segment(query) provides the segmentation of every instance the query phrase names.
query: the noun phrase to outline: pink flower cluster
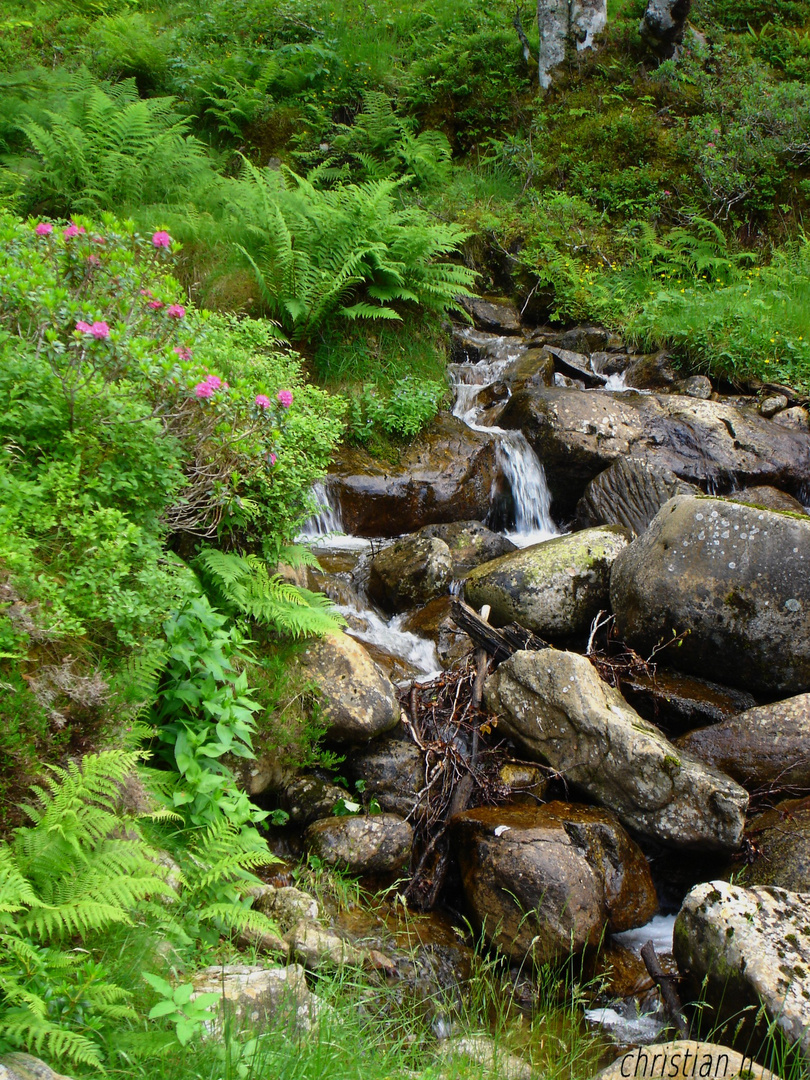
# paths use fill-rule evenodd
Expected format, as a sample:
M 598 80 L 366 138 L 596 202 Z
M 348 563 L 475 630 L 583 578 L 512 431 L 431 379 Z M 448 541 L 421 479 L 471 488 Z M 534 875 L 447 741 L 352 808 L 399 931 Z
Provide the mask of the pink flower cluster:
M 184 306 L 177 304 L 170 304 L 166 310 L 166 314 L 171 318 L 181 319 L 185 317 L 186 312 Z
M 182 361 L 190 361 L 193 355 L 191 349 L 185 346 L 175 346 L 173 350 Z
M 156 249 L 169 249 L 172 244 L 172 237 L 165 231 L 158 231 L 153 234 L 151 242 Z
M 282 405 L 283 408 L 289 408 L 292 404 L 293 400 L 293 396 L 291 391 L 285 389 L 278 392 L 277 397 L 278 402 Z
M 110 327 L 105 321 L 97 321 L 91 324 L 83 321 L 77 321 L 75 325 L 75 330 L 83 334 L 89 335 L 98 340 L 104 339 L 108 339 L 110 335 Z
M 271 403 L 269 398 L 263 394 L 258 394 L 255 399 L 255 404 L 260 408 L 264 410 L 270 407 Z
M 214 374 L 208 374 L 205 379 L 194 387 L 194 394 L 199 399 L 207 399 L 212 397 L 215 392 L 221 389 L 228 389 L 229 385 L 218 376 Z M 191 355 L 190 350 L 186 350 L 189 356 Z M 179 350 L 175 349 L 176 353 Z
M 37 224 L 35 228 L 35 234 L 38 236 L 45 236 L 50 235 L 53 231 L 53 224 L 44 221 Z
M 63 230 L 63 235 L 65 239 L 70 239 L 86 232 L 84 227 L 71 222 L 70 225 Z

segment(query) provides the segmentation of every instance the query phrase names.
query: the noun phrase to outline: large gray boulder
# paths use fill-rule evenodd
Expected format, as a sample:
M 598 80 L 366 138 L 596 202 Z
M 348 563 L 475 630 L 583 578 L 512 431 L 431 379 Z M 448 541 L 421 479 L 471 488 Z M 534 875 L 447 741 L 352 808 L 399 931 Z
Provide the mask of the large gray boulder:
M 810 1059 L 810 894 L 775 888 L 742 888 L 720 880 L 696 886 L 685 898 L 674 927 L 674 953 L 684 984 L 681 993 L 684 1000 L 705 1000 L 712 1009 L 712 1026 L 727 1020 L 730 1035 L 746 1008 L 751 1018 L 763 1004 L 769 1020 L 783 1033 L 789 1044 L 798 1043 L 804 1055 Z
M 519 651 L 497 669 L 484 686 L 487 707 L 499 717 L 499 729 L 512 737 L 533 759 L 545 761 L 618 815 L 623 824 L 638 833 L 670 845 L 705 850 L 735 850 L 741 845 L 748 795 L 736 782 L 674 747 L 656 727 L 641 718 L 613 687 L 604 682 L 587 659 L 579 654 L 548 649 L 541 652 Z
M 264 1028 L 278 1029 L 283 1023 L 300 1033 L 312 1032 L 328 1005 L 309 991 L 304 968 L 296 963 L 283 967 L 266 967 L 259 965 L 219 965 L 200 970 L 193 978 L 194 990 L 192 1000 L 201 994 L 216 993 L 221 998 L 217 1019 L 213 1022 L 214 1031 L 220 1034 L 228 1020 L 235 1020 L 239 1024 L 260 1031 Z
M 750 789 L 772 785 L 810 789 L 810 694 L 803 694 L 772 704 L 753 708 L 717 724 L 695 730 L 677 739 L 675 745 L 702 760 L 711 764 Z
M 393 728 L 399 722 L 399 707 L 395 687 L 360 642 L 340 632 L 309 642 L 304 652 L 296 656 L 290 671 L 291 683 L 304 687 L 313 683 L 321 694 L 321 717 L 326 726 L 326 737 L 330 742 L 349 743 L 363 743 Z
M 564 637 L 585 631 L 599 610 L 607 607 L 611 567 L 619 554 L 629 543 L 629 533 L 620 526 L 606 526 L 557 537 L 512 553 L 475 568 L 466 578 L 465 593 L 468 602 L 477 608 L 487 603 L 492 607 L 491 620 L 496 627 L 515 621 L 543 637 Z
M 651 463 L 643 459 L 621 458 L 588 484 L 577 508 L 577 521 L 583 528 L 598 525 L 615 524 L 627 527 L 637 536 L 643 532 L 660 509 L 669 499 L 679 494 L 700 494 L 697 486 L 681 480 L 669 469 Z
M 370 598 L 385 610 L 391 612 L 402 611 L 422 605 L 447 591 L 453 576 L 453 564 L 449 547 L 442 539 L 417 535 L 403 536 L 385 548 L 372 559 L 369 572 L 368 591 Z
M 810 519 L 773 512 L 722 500 L 679 496 L 664 505 L 645 533 L 619 555 L 612 570 L 610 594 L 619 632 L 641 655 L 649 655 L 656 646 L 684 633 L 672 659 L 680 669 L 751 690 L 777 694 L 796 694 L 810 688 Z
M 495 422 L 507 429 L 521 429 L 544 465 L 553 499 L 552 512 L 562 517 L 572 514 L 587 484 L 619 459 L 633 457 L 669 470 L 684 481 L 721 490 L 732 485 L 772 485 L 790 493 L 797 493 L 810 483 L 810 434 L 786 428 L 759 415 L 755 409 L 743 409 L 724 402 L 706 401 L 674 394 L 664 395 L 586 391 L 562 387 L 534 387 L 515 392 Z
M 488 941 L 519 962 L 530 956 L 538 964 L 560 960 L 585 946 L 598 944 L 606 929 L 616 932 L 645 924 L 657 911 L 657 899 L 646 858 L 608 811 L 556 802 L 540 807 L 484 807 L 460 813 L 452 822 L 454 845 L 460 865 L 465 896 L 475 922 Z

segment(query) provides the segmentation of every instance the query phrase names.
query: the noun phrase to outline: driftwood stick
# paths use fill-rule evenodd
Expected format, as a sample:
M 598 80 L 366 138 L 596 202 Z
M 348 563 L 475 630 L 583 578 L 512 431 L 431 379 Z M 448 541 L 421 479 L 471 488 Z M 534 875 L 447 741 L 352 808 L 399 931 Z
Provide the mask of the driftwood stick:
M 683 1007 L 678 994 L 673 984 L 674 977 L 664 972 L 659 961 L 652 941 L 647 941 L 641 950 L 641 956 L 650 975 L 659 989 L 665 1008 L 681 1038 L 689 1039 L 690 1035 L 688 1023 L 683 1014 Z
M 505 660 L 515 652 L 525 649 L 537 650 L 547 647 L 546 643 L 526 629 L 515 624 L 498 629 L 485 622 L 469 605 L 457 599 L 451 604 L 451 616 L 456 625 L 470 636 L 476 645 L 484 649 L 497 662 Z

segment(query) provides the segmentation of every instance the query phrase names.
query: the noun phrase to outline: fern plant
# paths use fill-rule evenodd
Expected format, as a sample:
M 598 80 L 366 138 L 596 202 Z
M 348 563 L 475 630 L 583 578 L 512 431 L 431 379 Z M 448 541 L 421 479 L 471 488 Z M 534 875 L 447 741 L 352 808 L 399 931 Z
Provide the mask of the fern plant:
M 90 935 L 132 921 L 132 912 L 147 896 L 170 895 L 163 869 L 149 858 L 144 840 L 131 823 L 123 831 L 119 786 L 135 769 L 140 755 L 123 751 L 109 751 L 85 758 L 81 767 L 52 768 L 42 787 L 33 788 L 38 801 L 27 809 L 32 825 L 16 829 L 10 843 L 0 844 L 0 1047 L 21 1048 L 83 1065 L 102 1066 L 103 1040 L 112 1025 L 135 1017 L 125 990 L 111 982 L 105 969 L 83 951 L 66 951 L 61 944 L 68 938 L 83 940 Z
M 346 622 L 325 595 L 291 584 L 271 572 L 266 561 L 255 555 L 241 555 L 212 548 L 202 548 L 197 563 L 217 605 L 224 610 L 268 626 L 282 634 L 294 638 L 326 634 L 340 628 Z M 293 566 L 309 565 L 317 567 L 317 558 L 308 550 L 298 544 L 281 548 L 280 561 Z
M 181 195 L 188 202 L 188 191 L 214 178 L 201 143 L 188 133 L 189 120 L 176 113 L 172 98 L 139 99 L 133 79 L 114 85 L 101 85 L 85 70 L 74 75 L 65 93 L 61 111 L 47 110 L 41 122 L 25 118 L 18 124 L 33 150 L 34 160 L 26 186 L 30 204 L 45 204 L 53 214 L 89 213 L 153 203 L 176 203 Z
M 320 190 L 312 182 L 288 170 L 259 170 L 246 161 L 242 179 L 234 189 L 231 211 L 233 226 L 241 235 L 240 251 L 255 273 L 262 296 L 271 313 L 295 339 L 310 338 L 332 318 L 402 320 L 400 309 L 405 304 L 441 313 L 457 306 L 460 296 L 468 296 L 475 276 L 471 270 L 443 260 L 456 252 L 467 234 L 456 226 L 437 222 L 417 207 L 405 208 L 398 204 L 398 181 L 378 180 Z

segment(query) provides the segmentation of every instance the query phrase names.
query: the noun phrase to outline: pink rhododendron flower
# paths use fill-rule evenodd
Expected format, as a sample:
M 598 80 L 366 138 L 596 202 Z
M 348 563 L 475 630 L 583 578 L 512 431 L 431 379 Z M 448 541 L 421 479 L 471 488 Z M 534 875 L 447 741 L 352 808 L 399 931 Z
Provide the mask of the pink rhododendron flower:
M 148 289 L 141 289 L 138 294 L 145 297 L 150 297 L 154 294 Z
M 154 247 L 167 249 L 171 247 L 172 239 L 168 233 L 164 231 L 156 231 L 152 237 L 152 243 Z
M 276 454 L 271 451 L 268 455 L 268 462 L 270 466 L 275 466 L 277 459 Z
M 280 390 L 277 396 L 277 399 L 283 408 L 289 408 L 293 401 L 293 396 L 291 391 L 287 390 Z
M 101 260 L 97 255 L 92 254 L 87 257 L 86 261 L 88 265 L 96 267 L 101 266 Z
M 176 304 L 170 304 L 166 310 L 166 314 L 172 318 L 183 319 L 186 313 L 185 309 L 182 305 Z
M 200 399 L 204 399 L 212 397 L 214 393 L 214 388 L 206 382 L 199 382 L 194 388 L 195 396 Z
M 214 374 L 209 374 L 204 381 L 215 390 L 219 390 L 222 385 L 222 381 L 220 377 Z
M 80 234 L 84 234 L 86 231 L 84 227 L 76 225 L 76 224 L 72 222 L 69 226 L 64 229 L 63 233 L 64 239 L 70 239 Z
M 159 310 L 163 308 L 164 306 L 163 302 L 156 299 L 152 299 L 154 300 L 149 301 L 147 305 L 150 309 Z
M 53 231 L 53 224 L 46 222 L 41 222 L 36 225 L 35 231 L 36 235 L 41 236 L 50 235 Z
M 266 395 L 260 394 L 255 397 L 255 403 L 258 407 L 262 409 L 266 409 L 270 407 L 271 403 L 269 398 Z
M 76 330 L 82 333 L 91 333 L 91 326 L 87 322 L 81 321 L 77 321 L 75 325 Z
M 187 361 L 192 358 L 192 352 L 187 346 L 175 346 L 173 350 L 181 360 Z
M 104 321 L 96 321 L 90 326 L 89 331 L 94 338 L 99 339 L 107 339 L 110 335 L 110 326 Z

